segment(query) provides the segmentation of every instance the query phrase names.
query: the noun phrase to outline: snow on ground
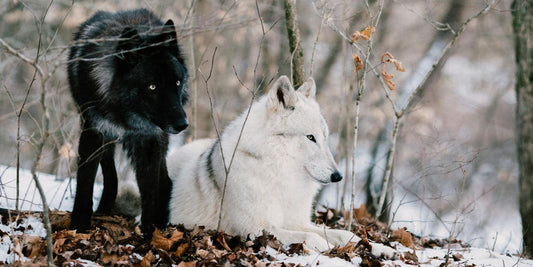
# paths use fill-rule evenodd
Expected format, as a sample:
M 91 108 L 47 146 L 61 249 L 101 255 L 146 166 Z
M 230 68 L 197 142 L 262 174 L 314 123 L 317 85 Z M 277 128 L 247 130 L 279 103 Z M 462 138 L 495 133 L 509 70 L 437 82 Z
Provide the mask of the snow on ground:
M 533 260 L 528 260 L 514 256 L 510 256 L 494 253 L 486 249 L 474 248 L 461 248 L 457 247 L 450 250 L 450 255 L 461 255 L 462 259 L 458 261 L 450 260 L 454 263 L 450 266 L 513 266 L 522 267 L 533 266 Z M 355 257 L 349 262 L 339 258 L 330 258 L 324 255 L 312 251 L 309 255 L 289 256 L 282 254 L 278 254 L 276 250 L 269 247 L 267 252 L 281 262 L 315 266 L 358 266 L 361 262 L 361 258 Z M 417 250 L 416 253 L 420 263 L 418 266 L 439 266 L 445 261 L 444 258 L 448 249 L 440 248 L 427 248 L 423 250 Z M 398 266 L 403 267 L 412 266 L 400 260 L 389 260 L 383 262 L 385 266 Z M 400 244 L 394 243 L 400 252 L 412 251 L 411 249 L 404 247 Z
M 45 192 L 47 202 L 51 210 L 58 209 L 56 210 L 72 211 L 76 184 L 76 179 L 71 179 L 59 178 L 49 174 L 41 173 L 36 173 L 42 187 Z M 38 211 L 42 210 L 42 203 L 41 198 L 36 188 L 30 170 L 20 169 L 20 196 L 21 200 L 19 205 L 20 210 L 25 210 Z M 16 168 L 3 165 L 0 165 L 0 207 L 4 208 L 15 209 L 16 201 Z M 99 201 L 103 185 L 99 183 L 95 183 L 93 201 L 95 209 Z
M 35 236 L 43 238 L 46 237 L 46 231 L 40 219 L 33 217 L 29 217 L 23 219 L 21 223 L 12 222 L 8 225 L 0 224 L 0 232 L 7 233 L 0 240 L 0 262 L 11 264 L 18 260 L 22 262 L 29 261 L 23 255 L 20 251 L 21 251 L 20 243 L 16 242 L 13 242 L 15 236 L 16 237 L 24 236 L 28 237 Z M 16 229 L 25 229 L 25 233 L 19 230 Z
M 453 266 L 464 266 L 468 265 L 481 266 L 533 266 L 533 260 L 527 260 L 515 256 L 503 255 L 481 248 L 467 248 L 455 247 L 452 244 L 451 255 L 462 254 L 462 260 L 453 262 Z M 43 226 L 39 219 L 30 217 L 23 220 L 20 224 L 0 225 L 0 231 L 9 234 L 3 236 L 0 240 L 0 262 L 11 263 L 16 260 L 24 260 L 16 252 L 12 237 L 21 236 L 35 236 L 44 237 L 46 234 Z M 38 178 L 45 191 L 51 209 L 70 210 L 73 205 L 73 197 L 75 186 L 75 181 L 66 179 L 60 180 L 52 175 L 39 173 Z M 291 263 L 314 266 L 358 266 L 361 262 L 361 258 L 355 257 L 349 262 L 339 258 L 332 258 L 312 251 L 307 255 L 291 255 L 280 254 L 269 246 L 266 251 L 280 262 Z M 0 206 L 4 208 L 14 208 L 16 189 L 15 183 L 16 171 L 14 167 L 0 166 L 0 176 L 1 188 Z M 35 189 L 31 173 L 27 170 L 20 170 L 21 196 L 30 197 L 31 201 L 23 202 L 22 210 L 42 210 L 40 198 Z M 421 266 L 438 266 L 442 263 L 447 252 L 445 248 L 427 249 L 415 251 Z M 385 262 L 385 266 L 411 266 L 399 260 Z M 102 184 L 95 184 L 95 208 L 102 189 Z M 411 249 L 403 247 L 401 244 L 395 243 L 399 252 L 412 251 Z M 79 261 L 82 266 L 95 266 L 89 261 Z M 23 232 L 15 229 L 31 229 Z

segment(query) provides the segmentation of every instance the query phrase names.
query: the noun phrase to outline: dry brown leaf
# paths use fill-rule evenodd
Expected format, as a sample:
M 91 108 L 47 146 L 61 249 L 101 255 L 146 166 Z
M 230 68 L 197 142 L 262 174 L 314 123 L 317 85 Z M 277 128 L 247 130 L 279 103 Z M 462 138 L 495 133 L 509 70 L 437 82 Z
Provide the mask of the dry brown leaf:
M 391 80 L 394 78 L 394 74 L 386 72 L 386 67 L 387 63 L 389 63 L 394 64 L 397 71 L 405 72 L 404 71 L 406 70 L 401 66 L 401 62 L 395 59 L 389 52 L 386 52 L 382 55 L 381 60 L 382 64 L 383 62 L 382 70 L 381 74 L 382 74 L 383 79 L 390 90 L 394 90 L 395 88 L 395 83 Z
M 118 260 L 118 255 L 114 253 L 112 253 L 104 252 L 101 256 L 101 261 L 106 265 L 116 265 L 116 263 Z
M 406 231 L 406 228 L 399 228 L 401 229 L 394 230 L 391 235 L 390 239 L 393 241 L 398 241 L 403 245 L 407 247 L 413 248 L 414 246 L 414 244 L 411 233 Z
M 126 228 L 121 225 L 114 223 L 105 222 L 103 223 L 102 223 L 101 227 L 106 229 L 114 240 L 119 240 L 119 241 L 127 239 L 131 237 L 131 232 Z
M 395 65 L 396 70 L 401 72 L 405 72 L 405 69 L 402 67 L 401 62 L 394 58 L 390 52 L 386 52 L 382 55 L 381 60 L 381 62 L 384 63 L 391 63 Z
M 74 230 L 64 230 L 57 232 L 52 235 L 53 240 L 67 238 L 71 238 L 75 237 L 76 233 L 76 231 Z
M 55 254 L 59 254 L 64 251 L 63 250 L 62 248 L 64 244 L 67 239 L 65 238 L 59 238 L 61 239 L 56 239 L 53 245 L 53 251 Z
M 181 262 L 176 266 L 179 267 L 196 267 L 196 265 L 197 261 L 194 261 L 186 262 L 183 261 Z
M 361 58 L 355 53 L 353 55 L 353 59 L 355 64 L 355 68 L 354 72 L 357 72 L 362 69 L 363 65 Z
M 39 253 L 42 242 L 42 238 L 39 236 L 22 236 L 23 240 L 22 242 L 23 242 L 25 248 L 23 249 L 25 253 L 24 253 L 27 258 L 34 259 L 38 254 Z
M 367 254 L 365 254 L 364 256 L 363 254 L 362 260 L 360 264 L 360 266 L 365 267 L 380 267 L 382 266 L 380 261 L 375 258 L 374 258 Z
M 87 233 L 76 233 L 74 237 L 75 240 L 87 240 L 91 238 L 91 234 Z
M 149 267 L 155 262 L 156 258 L 152 252 L 151 249 L 143 258 L 140 264 L 141 267 Z
M 369 40 L 372 33 L 373 34 L 375 31 L 375 27 L 372 27 L 368 26 L 361 32 L 362 36 L 361 37 L 365 40 Z
M 367 211 L 366 206 L 364 203 L 362 204 L 361 204 L 359 208 L 355 208 L 354 210 L 354 214 L 356 219 L 359 220 L 365 219 L 370 220 L 372 219 L 372 215 Z
M 142 231 L 141 231 L 139 226 L 136 226 L 134 229 L 135 234 L 139 236 L 142 235 Z
M 188 243 L 184 243 L 178 246 L 176 252 L 175 250 L 174 254 L 176 257 L 181 257 L 187 250 L 189 246 L 188 247 Z
M 208 251 L 204 249 L 199 249 L 196 251 L 196 255 L 200 256 L 202 258 L 207 258 L 208 254 L 209 256 L 209 251 Z
M 217 240 L 224 249 L 228 251 L 232 251 L 230 247 L 227 244 L 224 237 L 223 233 L 220 233 L 217 238 L 216 240 Z
M 387 86 L 391 91 L 395 89 L 395 83 L 391 80 L 394 78 L 394 74 L 392 74 L 386 73 L 384 68 L 383 67 L 382 74 L 383 78 Z
M 161 232 L 160 230 L 156 229 L 153 234 L 151 245 L 152 245 L 156 248 L 164 250 L 169 250 L 172 245 L 176 242 L 183 238 L 183 233 L 177 230 L 174 230 L 170 238 L 165 238 Z
M 401 257 L 402 261 L 403 261 L 408 264 L 413 265 L 417 265 L 419 264 L 419 260 L 415 252 L 413 251 L 414 252 L 405 251 Z
M 355 31 L 352 36 L 351 43 L 353 43 L 357 41 L 358 39 L 362 37 L 362 35 L 360 31 Z
M 359 38 L 363 38 L 365 40 L 369 40 L 372 33 L 373 34 L 375 31 L 375 27 L 372 27 L 368 26 L 362 31 L 356 31 L 353 33 L 351 41 L 352 43 L 356 42 Z

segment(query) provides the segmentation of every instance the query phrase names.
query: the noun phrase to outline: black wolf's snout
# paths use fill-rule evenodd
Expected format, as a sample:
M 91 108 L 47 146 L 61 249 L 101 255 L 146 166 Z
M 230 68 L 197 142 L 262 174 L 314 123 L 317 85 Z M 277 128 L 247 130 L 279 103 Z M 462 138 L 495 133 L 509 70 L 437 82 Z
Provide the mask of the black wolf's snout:
M 176 132 L 174 133 L 178 133 L 184 130 L 188 127 L 188 120 L 185 118 L 178 120 L 172 127 Z
M 331 173 L 331 178 L 330 176 L 331 182 L 337 182 L 341 181 L 343 177 L 342 176 L 338 171 L 335 171 L 332 175 Z

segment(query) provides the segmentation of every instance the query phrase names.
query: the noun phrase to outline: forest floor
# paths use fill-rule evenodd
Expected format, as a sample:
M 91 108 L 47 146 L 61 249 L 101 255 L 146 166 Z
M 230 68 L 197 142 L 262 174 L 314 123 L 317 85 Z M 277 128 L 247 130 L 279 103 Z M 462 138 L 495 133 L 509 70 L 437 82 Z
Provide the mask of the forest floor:
M 234 236 L 200 227 L 185 229 L 181 226 L 171 226 L 162 231 L 156 231 L 151 239 L 143 238 L 135 220 L 119 216 L 93 216 L 91 230 L 86 233 L 78 233 L 68 229 L 73 201 L 72 188 L 75 188 L 75 180 L 59 179 L 53 175 L 38 173 L 39 179 L 51 209 L 52 244 L 54 263 L 58 266 L 249 266 L 430 266 L 533 266 L 533 262 L 518 255 L 502 255 L 487 248 L 474 248 L 458 240 L 421 237 L 412 234 L 406 229 L 389 229 L 387 225 L 373 219 L 363 206 L 354 211 L 356 222 L 352 227 L 361 239 L 359 243 L 349 243 L 342 247 L 335 247 L 321 253 L 308 249 L 305 244 L 283 244 L 267 233 L 255 238 Z M 0 219 L 0 265 L 23 266 L 46 266 L 46 232 L 43 226 L 40 199 L 35 192 L 31 173 L 27 170 L 20 170 L 20 187 L 24 196 L 21 206 L 23 210 L 32 210 L 25 212 L 13 212 L 16 205 L 15 167 L 0 166 Z M 344 228 L 346 215 L 330 209 L 322 212 L 316 212 L 314 222 L 333 228 Z M 377 258 L 370 254 L 371 246 L 369 240 L 395 248 L 398 252 L 398 258 L 392 259 Z M 102 185 L 96 183 L 94 202 L 98 203 Z
M 310 250 L 302 243 L 286 245 L 281 244 L 275 237 L 266 233 L 254 239 L 228 235 L 224 233 L 197 227 L 193 229 L 185 229 L 181 226 L 171 226 L 163 231 L 156 230 L 151 239 L 143 238 L 135 221 L 119 216 L 93 216 L 92 229 L 87 233 L 78 233 L 68 229 L 70 212 L 53 211 L 50 216 L 53 235 L 53 248 L 55 265 L 61 266 L 261 266 L 427 266 L 533 266 L 533 260 L 528 260 L 516 255 L 500 255 L 487 249 L 472 248 L 458 240 L 442 240 L 418 237 L 403 229 L 388 231 L 386 225 L 371 218 L 363 208 L 357 210 L 359 229 L 356 234 L 363 239 L 358 243 L 350 243 L 343 247 L 335 247 L 321 253 Z M 42 214 L 38 212 L 12 213 L 3 214 L 0 227 L 0 263 L 16 266 L 46 266 L 46 248 L 45 231 L 41 221 Z M 371 246 L 368 239 L 398 249 L 399 258 L 386 260 L 382 258 L 377 258 L 370 254 Z M 326 223 L 329 227 L 341 228 L 344 220 L 339 214 L 332 210 L 317 213 L 316 223 Z

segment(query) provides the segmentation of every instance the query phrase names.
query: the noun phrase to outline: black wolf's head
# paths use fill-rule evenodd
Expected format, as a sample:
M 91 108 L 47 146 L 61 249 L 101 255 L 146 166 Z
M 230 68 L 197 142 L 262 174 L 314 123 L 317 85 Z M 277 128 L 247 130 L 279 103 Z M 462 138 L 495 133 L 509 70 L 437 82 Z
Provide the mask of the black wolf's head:
M 149 130 L 155 125 L 165 132 L 175 134 L 185 129 L 188 125 L 186 114 L 183 107 L 187 100 L 187 93 L 185 89 L 188 76 L 183 57 L 180 52 L 175 29 L 172 20 L 168 20 L 165 25 L 148 33 L 140 33 L 138 29 L 128 27 L 123 30 L 116 48 L 116 56 L 114 60 L 115 65 L 111 87 L 116 98 L 112 102 L 119 103 L 121 112 L 125 112 L 123 122 L 129 129 L 142 130 Z

